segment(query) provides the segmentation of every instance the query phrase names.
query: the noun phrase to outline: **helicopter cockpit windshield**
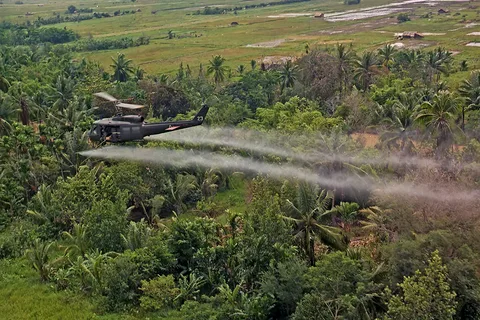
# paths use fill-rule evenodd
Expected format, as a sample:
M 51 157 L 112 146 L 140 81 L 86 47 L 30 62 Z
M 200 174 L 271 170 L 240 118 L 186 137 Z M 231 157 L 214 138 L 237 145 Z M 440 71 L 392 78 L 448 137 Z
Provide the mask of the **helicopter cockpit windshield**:
M 98 127 L 99 126 L 95 125 L 91 128 L 90 133 L 90 135 L 99 135 Z

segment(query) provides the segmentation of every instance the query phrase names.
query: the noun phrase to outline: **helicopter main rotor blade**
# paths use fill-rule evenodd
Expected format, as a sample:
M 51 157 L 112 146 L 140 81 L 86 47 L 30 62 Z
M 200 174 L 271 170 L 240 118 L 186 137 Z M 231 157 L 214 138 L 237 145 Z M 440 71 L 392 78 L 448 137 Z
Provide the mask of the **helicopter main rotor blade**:
M 93 93 L 95 94 L 92 94 L 96 96 L 112 102 L 114 102 L 118 101 L 118 100 L 109 94 L 105 92 L 100 92 L 98 93 Z
M 139 105 L 124 103 L 118 103 L 117 106 L 123 108 L 135 110 L 140 109 L 145 107 L 143 105 Z

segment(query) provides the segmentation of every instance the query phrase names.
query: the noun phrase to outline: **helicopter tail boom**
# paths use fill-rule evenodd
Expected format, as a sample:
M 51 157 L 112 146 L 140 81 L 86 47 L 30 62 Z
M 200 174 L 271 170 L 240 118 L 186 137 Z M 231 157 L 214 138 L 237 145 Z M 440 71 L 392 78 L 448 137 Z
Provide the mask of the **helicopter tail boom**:
M 208 106 L 204 104 L 200 110 L 195 116 L 192 121 L 194 121 L 200 123 L 200 124 L 203 123 L 204 120 L 207 113 L 209 109 L 209 107 Z

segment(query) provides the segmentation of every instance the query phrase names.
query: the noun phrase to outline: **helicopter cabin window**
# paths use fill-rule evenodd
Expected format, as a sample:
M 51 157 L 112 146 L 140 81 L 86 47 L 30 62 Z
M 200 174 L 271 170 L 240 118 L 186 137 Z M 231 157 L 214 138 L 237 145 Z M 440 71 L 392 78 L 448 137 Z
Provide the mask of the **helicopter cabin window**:
M 122 136 L 129 135 L 130 133 L 130 127 L 126 126 L 122 127 L 121 128 L 121 134 Z

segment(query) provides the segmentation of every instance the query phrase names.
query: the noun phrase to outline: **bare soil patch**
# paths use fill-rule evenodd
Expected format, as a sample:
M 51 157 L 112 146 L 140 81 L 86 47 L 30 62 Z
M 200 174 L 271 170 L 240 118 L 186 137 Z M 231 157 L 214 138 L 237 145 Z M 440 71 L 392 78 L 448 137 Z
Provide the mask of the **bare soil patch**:
M 372 148 L 376 146 L 379 142 L 380 138 L 378 134 L 363 133 L 352 133 L 351 135 L 352 139 L 353 139 L 361 144 L 365 147 Z
M 480 47 L 480 42 L 471 42 L 467 44 L 466 45 L 466 46 L 473 47 Z
M 294 61 L 298 58 L 290 56 L 267 56 L 262 59 L 262 62 L 267 65 L 282 64 L 286 64 L 288 60 L 289 61 Z
M 286 39 L 279 39 L 271 41 L 257 43 L 255 44 L 250 44 L 246 45 L 246 47 L 263 48 L 273 48 L 278 46 L 286 41 Z
M 271 15 L 267 16 L 267 18 L 290 18 L 310 16 L 314 16 L 314 13 L 283 13 L 285 14 Z
M 369 18 L 393 14 L 399 12 L 403 12 L 413 10 L 410 8 L 405 7 L 409 5 L 421 4 L 425 4 L 429 6 L 433 6 L 438 3 L 445 2 L 454 2 L 456 3 L 467 2 L 470 0 L 406 0 L 404 1 L 396 2 L 384 5 L 377 6 L 358 9 L 348 10 L 343 12 L 331 13 L 325 14 L 325 20 L 334 22 L 337 21 L 349 21 Z
M 325 14 L 325 20 L 330 22 L 349 21 L 365 19 L 393 14 L 400 12 L 410 11 L 412 8 L 383 8 L 379 9 L 375 9 L 352 12 L 345 12 L 339 13 Z

